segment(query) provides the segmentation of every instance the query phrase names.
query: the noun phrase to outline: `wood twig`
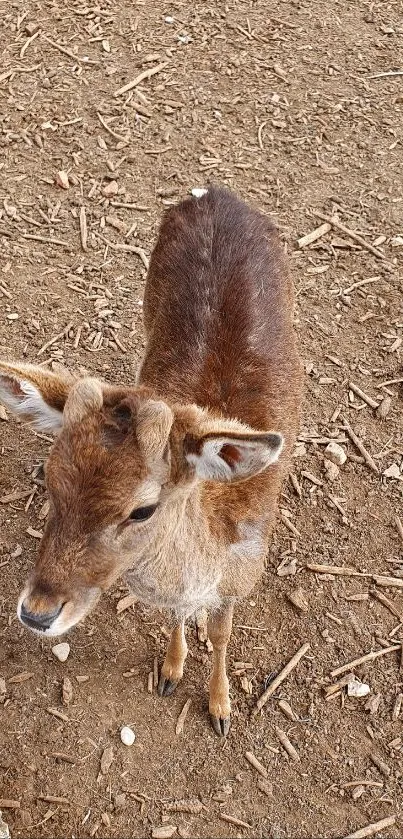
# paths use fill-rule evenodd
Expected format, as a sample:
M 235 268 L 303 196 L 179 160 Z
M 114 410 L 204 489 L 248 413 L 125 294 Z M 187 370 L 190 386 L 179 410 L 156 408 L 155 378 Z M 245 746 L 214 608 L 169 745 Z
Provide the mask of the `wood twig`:
M 138 255 L 147 271 L 149 266 L 149 261 L 145 253 L 144 249 L 138 246 L 134 246 L 120 243 L 116 243 L 112 242 L 97 231 L 96 236 L 108 246 L 111 250 L 120 251 L 131 253 Z
M 46 244 L 50 244 L 60 246 L 70 251 L 71 247 L 66 241 L 57 239 L 53 237 L 45 237 L 38 234 L 21 234 L 23 239 L 37 241 Z
M 281 744 L 287 753 L 294 761 L 299 762 L 300 758 L 298 753 L 289 739 L 286 733 L 280 728 L 276 726 L 275 730 L 278 738 Z
M 125 136 L 119 134 L 113 130 L 103 118 L 102 114 L 97 111 L 97 116 L 101 124 L 110 135 L 116 140 L 123 143 L 128 144 L 130 136 L 129 133 Z
M 403 543 L 403 525 L 401 519 L 396 514 L 394 521 L 399 537 L 402 543 Z
M 356 434 L 344 416 L 340 417 L 344 429 L 360 453 L 371 470 L 377 475 L 379 475 L 379 471 L 377 466 L 371 455 L 369 453 L 358 436 Z
M 389 587 L 403 588 L 403 579 L 401 578 L 387 576 L 381 575 L 373 575 L 373 579 L 376 585 L 384 587 Z
M 135 79 L 129 82 L 117 90 L 114 94 L 116 98 L 130 91 L 143 81 L 150 78 L 162 70 L 167 66 L 168 62 L 161 62 L 161 63 L 144 71 L 138 75 Z
M 310 644 L 305 642 L 294 655 L 280 673 L 274 679 L 258 700 L 255 707 L 252 712 L 254 717 L 259 712 L 269 699 L 275 692 L 279 686 L 287 677 L 298 664 L 302 657 L 307 653 L 310 648 Z
M 403 613 L 395 606 L 393 602 L 388 599 L 383 593 L 375 589 L 371 589 L 370 594 L 376 599 L 387 609 L 396 617 L 398 618 L 400 622 L 403 622 Z
M 220 814 L 220 818 L 224 821 L 235 826 L 247 828 L 249 828 L 252 826 L 250 824 L 243 821 L 235 817 L 221 812 Z
M 336 677 L 347 671 L 351 670 L 360 665 L 371 661 L 390 653 L 401 649 L 401 644 L 396 644 L 376 651 L 372 651 L 335 669 L 331 671 L 332 678 Z
M 331 229 L 331 225 L 329 222 L 325 222 L 315 229 L 298 240 L 298 248 L 302 249 L 313 243 L 328 233 Z
M 351 230 L 339 221 L 334 216 L 330 217 L 320 212 L 316 211 L 313 214 L 336 229 L 342 232 L 356 242 L 369 251 L 379 259 L 385 261 L 385 255 L 379 250 L 365 240 L 362 236 Z
M 349 389 L 356 395 L 363 400 L 366 404 L 375 409 L 379 407 L 379 403 L 374 399 L 363 391 L 359 386 L 354 383 L 350 381 L 348 384 Z
M 80 235 L 81 240 L 81 244 L 83 251 L 88 251 L 87 236 L 87 226 L 86 211 L 84 206 L 81 206 L 79 215 Z
M 251 751 L 245 751 L 245 757 L 249 764 L 263 777 L 267 779 L 268 777 L 268 773 L 264 766 L 260 762 Z
M 306 563 L 306 568 L 314 573 L 329 574 L 344 576 L 372 577 L 372 575 L 356 571 L 355 569 L 347 566 L 338 566 L 332 565 L 311 563 Z
M 373 822 L 358 830 L 353 833 L 349 834 L 345 839 L 365 839 L 372 836 L 378 832 L 386 828 L 394 825 L 396 821 L 396 816 L 392 815 L 376 822 Z

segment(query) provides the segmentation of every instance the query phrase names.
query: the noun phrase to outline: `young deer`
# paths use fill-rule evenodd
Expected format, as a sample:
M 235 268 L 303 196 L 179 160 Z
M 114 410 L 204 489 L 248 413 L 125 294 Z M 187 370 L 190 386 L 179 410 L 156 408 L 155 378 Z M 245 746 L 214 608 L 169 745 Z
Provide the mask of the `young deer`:
M 45 636 L 65 633 L 88 613 L 100 596 L 124 572 L 134 594 L 144 603 L 173 611 L 176 617 L 158 688 L 160 695 L 169 696 L 181 678 L 187 650 L 184 623 L 203 606 L 209 611 L 208 633 L 214 648 L 209 708 L 215 733 L 226 736 L 229 728 L 230 702 L 225 660 L 235 602 L 249 593 L 262 572 L 269 536 L 275 521 L 277 501 L 297 431 L 301 392 L 301 367 L 293 331 L 293 297 L 277 232 L 268 220 L 223 189 L 209 188 L 202 197 L 187 199 L 166 213 L 151 260 L 145 292 L 144 311 L 147 346 L 136 386 L 112 386 L 94 378 L 64 378 L 35 365 L 0 362 L 0 398 L 14 413 L 46 431 L 59 431 L 45 468 L 50 510 L 36 563 L 18 602 L 18 616 L 24 625 Z

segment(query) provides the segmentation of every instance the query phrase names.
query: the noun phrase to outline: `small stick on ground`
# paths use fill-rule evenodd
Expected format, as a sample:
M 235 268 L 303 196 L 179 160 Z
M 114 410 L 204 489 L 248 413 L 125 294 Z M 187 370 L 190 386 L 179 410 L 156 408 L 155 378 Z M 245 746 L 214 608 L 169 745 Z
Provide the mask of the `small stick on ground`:
M 371 470 L 377 475 L 379 475 L 379 471 L 377 466 L 371 455 L 369 453 L 346 419 L 342 415 L 340 418 L 344 428 L 350 438 L 363 457 L 365 461 Z
M 80 209 L 79 219 L 81 243 L 83 251 L 87 251 L 88 247 L 87 242 L 87 224 L 85 207 L 83 205 Z
M 148 673 L 147 690 L 149 694 L 153 694 L 154 682 L 154 673 L 155 672 L 151 671 Z
M 251 826 L 250 824 L 243 821 L 233 816 L 225 814 L 226 813 L 220 813 L 220 818 L 226 822 L 228 823 L 239 827 L 250 828 Z
M 280 728 L 276 726 L 275 730 L 278 738 L 283 747 L 289 756 L 295 761 L 299 762 L 300 758 L 298 753 L 289 739 L 285 732 Z
M 300 498 L 302 497 L 302 491 L 300 485 L 296 476 L 293 472 L 289 474 L 290 481 L 292 485 L 297 496 Z
M 394 604 L 394 603 L 387 598 L 383 593 L 378 591 L 375 589 L 371 589 L 370 594 L 375 598 L 390 611 L 393 615 L 399 619 L 399 621 L 403 622 L 403 614 L 399 610 Z
M 112 242 L 104 237 L 100 233 L 96 233 L 97 237 L 113 250 L 118 251 L 122 251 L 137 254 L 143 263 L 143 264 L 147 271 L 149 266 L 149 261 L 145 253 L 144 249 L 138 246 L 134 246 L 130 245 Z
M 38 799 L 44 801 L 48 803 L 62 804 L 67 805 L 71 803 L 69 800 L 63 797 L 51 795 L 40 795 L 39 794 Z
M 314 230 L 299 239 L 298 240 L 298 248 L 302 249 L 306 247 L 325 235 L 331 230 L 331 224 L 327 222 L 321 225 Z
M 365 839 L 372 836 L 378 832 L 386 828 L 394 825 L 396 821 L 396 816 L 392 815 L 381 820 L 380 821 L 371 823 L 364 827 L 348 835 L 345 839 Z
M 364 663 L 373 661 L 377 658 L 398 650 L 402 647 L 399 643 L 380 650 L 370 652 L 364 655 L 359 658 L 349 662 L 331 671 L 332 678 L 336 677 L 343 673 L 353 669 L 358 666 Z
M 127 144 L 129 141 L 129 135 L 124 136 L 114 131 L 103 118 L 103 117 L 97 110 L 97 116 L 101 124 L 105 129 L 116 141 Z
M 255 707 L 252 712 L 253 717 L 259 712 L 269 699 L 275 692 L 279 686 L 287 677 L 298 664 L 302 657 L 307 653 L 310 648 L 310 643 L 304 643 L 274 680 L 271 683 L 258 700 Z
M 391 773 L 391 770 L 387 764 L 379 757 L 375 753 L 371 753 L 370 757 L 372 762 L 385 777 L 389 777 Z
M 186 702 L 181 711 L 178 717 L 177 723 L 176 725 L 175 732 L 178 736 L 178 734 L 182 733 L 184 727 L 184 723 L 190 707 L 192 699 L 190 697 Z
M 371 284 L 380 280 L 381 279 L 380 275 L 361 280 L 354 283 L 342 292 L 344 296 L 349 294 L 356 289 L 364 286 L 368 284 Z
M 263 127 L 264 128 L 266 124 L 266 120 L 259 125 L 258 130 L 258 143 L 259 147 L 263 152 L 264 148 L 262 138 Z
M 372 577 L 372 575 L 359 572 L 352 568 L 347 566 L 338 566 L 323 564 L 311 563 L 307 563 L 306 566 L 307 569 L 315 573 L 326 574 L 330 574 L 344 576 Z
M 354 383 L 349 381 L 348 385 L 349 389 L 365 402 L 367 404 L 374 409 L 379 408 L 379 403 L 374 399 L 363 391 L 362 392 L 361 388 Z
M 21 803 L 19 800 L 7 799 L 3 798 L 5 799 L 0 799 L 0 809 L 20 809 Z
M 47 244 L 51 244 L 55 245 L 60 246 L 68 250 L 71 249 L 70 245 L 65 241 L 60 240 L 52 237 L 46 237 L 36 234 L 21 234 L 22 238 L 27 240 L 31 240 L 41 242 Z
M 373 575 L 373 579 L 376 585 L 385 587 L 389 587 L 403 588 L 403 579 L 395 577 L 391 577 L 382 575 Z
M 143 81 L 150 78 L 162 70 L 167 66 L 168 62 L 161 62 L 161 63 L 140 73 L 135 79 L 129 82 L 117 90 L 114 94 L 116 98 L 130 91 Z
M 327 216 L 322 213 L 315 211 L 314 215 L 329 224 L 336 229 L 342 232 L 356 242 L 369 251 L 379 259 L 385 261 L 385 257 L 383 253 L 365 240 L 362 236 L 351 230 L 332 216 L 332 217 Z
M 263 766 L 251 751 L 245 751 L 245 757 L 249 764 L 263 777 L 267 779 L 268 777 L 268 773 L 264 766 Z
M 345 783 L 341 785 L 343 789 L 353 788 L 356 786 L 368 786 L 372 787 L 383 788 L 384 784 L 383 782 L 364 779 L 358 780 Z

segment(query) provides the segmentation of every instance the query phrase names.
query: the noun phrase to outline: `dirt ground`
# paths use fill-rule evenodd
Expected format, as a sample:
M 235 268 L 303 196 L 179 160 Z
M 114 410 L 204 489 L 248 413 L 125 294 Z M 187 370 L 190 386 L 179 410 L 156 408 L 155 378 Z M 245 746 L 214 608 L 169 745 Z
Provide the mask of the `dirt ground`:
M 297 326 L 307 375 L 303 422 L 293 464 L 293 480 L 284 485 L 279 521 L 261 584 L 238 609 L 229 655 L 234 722 L 228 739 L 220 742 L 208 725 L 209 651 L 188 626 L 190 652 L 184 680 L 172 698 L 163 701 L 146 690 L 155 655 L 161 665 L 166 643 L 166 618 L 136 604 L 117 614 L 117 604 L 128 592 L 123 582 L 105 597 L 92 615 L 69 635 L 71 654 L 63 665 L 52 655 L 51 646 L 22 629 L 14 615 L 18 593 L 35 556 L 47 509 L 40 468 L 50 443 L 3 414 L 0 421 L 1 483 L 0 686 L 0 807 L 13 837 L 282 837 L 340 837 L 395 815 L 381 836 L 403 836 L 402 726 L 397 707 L 403 688 L 403 534 L 395 517 L 402 516 L 403 469 L 402 398 L 403 282 L 402 76 L 387 73 L 401 69 L 403 18 L 399 0 L 321 2 L 314 0 L 230 0 L 226 3 L 126 0 L 91 5 L 82 0 L 0 0 L 0 244 L 0 356 L 89 371 L 116 382 L 133 382 L 143 343 L 141 319 L 145 269 L 163 209 L 209 180 L 228 185 L 277 222 L 285 241 L 297 293 Z M 371 690 L 367 698 L 348 697 L 346 688 L 325 693 L 337 680 L 330 671 L 365 654 L 394 644 L 397 648 L 353 671 Z M 307 640 L 311 646 L 306 656 L 255 718 L 250 712 L 269 681 Z M 338 440 L 349 458 L 332 473 L 324 451 L 329 440 Z M 313 244 L 300 248 L 297 240 L 323 223 L 322 214 L 349 228 L 327 227 Z M 361 576 L 315 573 L 306 563 L 343 566 L 361 572 Z M 301 760 L 289 759 L 278 738 L 278 727 L 287 733 Z M 122 746 L 118 731 L 126 723 L 137 733 L 133 747 Z M 187 698 L 192 700 L 182 734 L 175 734 L 176 720 Z M 373 459 L 370 465 L 348 435 L 345 419 Z M 69 705 L 61 703 L 63 677 L 70 678 L 74 695 Z M 267 783 L 244 757 L 251 751 L 267 771 Z M 101 755 L 112 746 L 113 763 L 101 773 Z M 301 610 L 288 599 L 300 587 L 306 603 Z M 288 700 L 296 718 L 285 717 L 278 700 Z M 351 385 L 360 387 L 373 406 L 356 394 Z M 373 574 L 393 578 L 385 587 Z M 138 78 L 131 91 L 116 92 Z

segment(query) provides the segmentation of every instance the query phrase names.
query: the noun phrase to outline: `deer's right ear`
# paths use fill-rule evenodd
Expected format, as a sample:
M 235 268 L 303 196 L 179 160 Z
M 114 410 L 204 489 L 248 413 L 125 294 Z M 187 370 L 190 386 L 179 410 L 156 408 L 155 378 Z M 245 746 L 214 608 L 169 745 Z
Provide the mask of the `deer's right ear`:
M 15 415 L 30 423 L 38 430 L 55 432 L 61 428 L 63 420 L 63 411 L 66 400 L 74 379 L 64 378 L 41 367 L 28 364 L 0 362 L 0 401 Z

